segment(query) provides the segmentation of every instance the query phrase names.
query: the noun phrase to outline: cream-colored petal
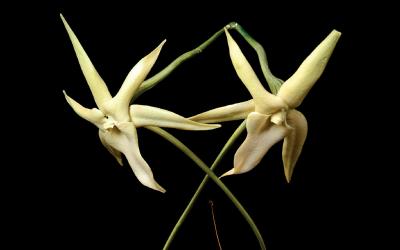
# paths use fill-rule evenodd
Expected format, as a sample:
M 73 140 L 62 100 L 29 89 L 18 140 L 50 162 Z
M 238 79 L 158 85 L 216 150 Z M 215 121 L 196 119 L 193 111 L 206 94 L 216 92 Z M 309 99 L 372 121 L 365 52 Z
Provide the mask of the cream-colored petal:
M 267 114 L 271 114 L 288 106 L 278 97 L 268 92 L 262 85 L 254 71 L 244 55 L 237 44 L 225 28 L 225 31 L 227 38 L 230 56 L 232 62 L 234 67 L 237 74 L 248 90 L 254 99 L 256 112 Z
M 123 166 L 123 162 L 121 152 L 110 146 L 106 141 L 104 137 L 106 132 L 102 130 L 99 130 L 99 137 L 102 144 L 114 157 L 121 166 Z
M 99 110 L 95 108 L 91 109 L 86 108 L 81 105 L 77 102 L 67 95 L 65 91 L 63 91 L 65 97 L 68 103 L 77 114 L 82 118 L 90 122 L 100 128 L 105 119 L 104 114 Z
M 105 83 L 101 77 L 98 73 L 76 36 L 63 16 L 60 13 L 60 16 L 68 33 L 69 37 L 71 41 L 77 57 L 81 68 L 84 75 L 91 91 L 97 106 L 101 109 L 102 108 L 101 104 L 112 98 L 107 87 Z
M 132 98 L 142 82 L 143 82 L 148 74 L 155 63 L 166 40 L 164 40 L 159 46 L 146 56 L 139 61 L 128 74 L 116 96 L 112 99 L 113 105 L 109 108 L 113 109 L 111 112 L 115 113 L 119 120 L 125 120 L 127 115 L 129 111 L 129 105 Z M 125 117 L 118 117 L 123 116 Z
M 211 123 L 229 121 L 245 119 L 250 113 L 255 111 L 254 101 L 250 100 L 248 101 L 242 102 L 221 107 L 210 110 L 196 115 L 189 118 L 191 120 L 203 123 Z
M 290 182 L 293 172 L 296 163 L 301 153 L 304 143 L 306 139 L 308 128 L 306 119 L 302 113 L 296 110 L 289 110 L 287 117 L 287 121 L 288 125 L 292 128 L 287 135 L 284 140 L 282 154 L 283 161 L 284 167 L 284 171 L 287 182 Z
M 229 174 L 238 174 L 247 172 L 254 168 L 261 160 L 271 147 L 279 141 L 284 138 L 288 131 L 287 127 L 275 125 L 270 122 L 270 116 L 261 114 L 256 112 L 251 112 L 246 121 L 247 136 L 245 140 L 239 148 L 235 154 L 234 159 L 234 169 L 223 175 L 225 176 Z
M 291 108 L 295 108 L 299 106 L 312 87 L 322 74 L 331 55 L 341 35 L 341 33 L 335 30 L 333 30 L 314 50 L 303 62 L 298 69 L 281 87 L 277 95 L 283 99 Z
M 105 131 L 103 138 L 106 143 L 113 148 L 123 153 L 127 159 L 129 164 L 138 180 L 145 186 L 161 192 L 165 192 L 165 189 L 160 186 L 155 180 L 152 173 L 151 169 L 147 163 L 143 158 L 140 153 L 139 148 L 135 126 L 130 122 L 117 123 L 117 127 Z
M 184 130 L 209 130 L 221 127 L 219 124 L 206 124 L 197 122 L 190 120 L 170 111 L 162 109 L 155 107 L 144 105 L 131 105 L 130 112 L 131 118 L 136 127 L 151 126 L 163 127 L 174 128 Z

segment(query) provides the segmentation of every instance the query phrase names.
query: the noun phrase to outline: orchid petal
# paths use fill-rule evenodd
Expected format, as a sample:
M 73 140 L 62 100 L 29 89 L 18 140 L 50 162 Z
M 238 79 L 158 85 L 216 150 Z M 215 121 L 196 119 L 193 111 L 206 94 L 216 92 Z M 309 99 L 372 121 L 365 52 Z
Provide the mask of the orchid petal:
M 165 189 L 160 186 L 155 180 L 152 173 L 151 169 L 147 163 L 140 154 L 136 130 L 132 122 L 122 122 L 115 125 L 118 127 L 104 131 L 102 131 L 104 140 L 108 145 L 124 154 L 135 175 L 142 184 L 150 188 L 161 192 L 165 192 Z
M 244 119 L 248 116 L 249 113 L 254 112 L 255 108 L 253 99 L 248 101 L 242 102 L 221 107 L 210 110 L 196 115 L 189 118 L 191 120 L 203 123 L 211 123 L 229 121 Z
M 144 105 L 131 105 L 130 110 L 131 119 L 134 123 L 136 127 L 151 126 L 164 127 L 180 129 L 185 130 L 209 130 L 221 127 L 219 124 L 206 124 L 197 122 L 190 120 L 170 111 L 162 109 L 155 107 Z
M 299 106 L 309 91 L 319 78 L 323 72 L 332 53 L 341 35 L 342 34 L 334 29 L 314 50 L 303 62 L 298 69 L 281 87 L 277 95 L 283 99 L 291 108 L 295 108 Z
M 110 146 L 106 141 L 104 134 L 105 134 L 104 131 L 100 130 L 99 131 L 99 137 L 102 144 L 114 157 L 121 166 L 123 166 L 123 162 L 121 154 L 121 152 Z
M 280 98 L 268 92 L 263 86 L 249 63 L 236 42 L 234 40 L 225 28 L 225 31 L 227 38 L 230 56 L 233 65 L 237 74 L 248 90 L 253 98 L 254 99 L 256 112 L 258 112 L 266 114 L 270 114 L 282 109 L 287 106 Z
M 97 71 L 74 33 L 67 22 L 62 15 L 60 15 L 68 34 L 71 41 L 77 57 L 82 71 L 90 89 L 96 103 L 97 107 L 102 108 L 102 103 L 111 99 L 112 98 L 107 87 L 105 83 Z
M 270 122 L 270 116 L 255 112 L 251 112 L 246 121 L 247 137 L 235 154 L 234 159 L 234 169 L 229 171 L 222 176 L 225 176 L 231 174 L 239 174 L 247 172 L 253 169 L 257 165 L 272 146 L 284 138 L 288 131 L 287 127 L 275 125 Z
M 129 112 L 129 105 L 132 98 L 142 82 L 143 82 L 148 74 L 155 63 L 166 40 L 164 40 L 160 45 L 146 56 L 141 59 L 132 69 L 127 76 L 122 85 L 120 89 L 112 101 L 112 105 L 108 108 L 114 109 L 111 112 L 118 114 L 122 114 L 124 117 L 119 118 L 120 121 L 125 120 L 129 117 L 125 117 Z
M 63 91 L 65 97 L 68 103 L 77 114 L 82 118 L 90 122 L 100 128 L 101 128 L 101 125 L 104 120 L 104 114 L 99 110 L 95 108 L 91 109 L 86 108 L 81 105 L 73 99 L 67 95 L 65 91 Z
M 288 125 L 292 128 L 287 135 L 284 140 L 282 154 L 285 175 L 287 182 L 290 182 L 293 172 L 296 163 L 301 153 L 307 134 L 308 128 L 306 119 L 302 113 L 296 110 L 289 110 L 287 117 L 287 121 Z

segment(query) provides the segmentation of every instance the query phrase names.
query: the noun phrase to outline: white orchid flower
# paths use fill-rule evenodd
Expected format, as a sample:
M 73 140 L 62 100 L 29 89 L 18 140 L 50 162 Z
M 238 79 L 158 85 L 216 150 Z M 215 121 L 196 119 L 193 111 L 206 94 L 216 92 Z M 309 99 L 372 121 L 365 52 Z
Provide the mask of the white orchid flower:
M 65 97 L 68 103 L 77 114 L 84 119 L 90 122 L 99 128 L 99 136 L 102 143 L 106 148 L 116 159 L 121 166 L 123 163 L 121 153 L 125 156 L 135 175 L 142 184 L 148 187 L 165 193 L 165 189 L 156 182 L 153 176 L 151 169 L 141 155 L 139 149 L 136 128 L 146 126 L 151 126 L 166 127 L 187 130 L 206 130 L 218 128 L 221 125 L 213 124 L 203 124 L 188 119 L 169 111 L 154 107 L 142 105 L 129 105 L 132 98 L 137 90 L 148 74 L 155 62 L 165 41 L 165 40 L 155 49 L 139 61 L 128 74 L 117 94 L 112 97 L 105 83 L 98 73 L 72 30 L 62 15 L 60 16 L 68 33 L 82 70 L 98 108 L 89 109 L 84 107 L 67 95 L 64 90 Z
M 322 74 L 340 36 L 340 32 L 333 30 L 302 63 L 298 69 L 281 87 L 276 96 L 269 93 L 261 83 L 237 44 L 226 29 L 230 57 L 237 74 L 252 96 L 251 100 L 214 109 L 189 118 L 195 121 L 209 123 L 242 119 L 246 119 L 247 137 L 234 155 L 234 168 L 227 172 L 222 176 L 244 173 L 254 168 L 273 145 L 284 138 L 282 155 L 286 180 L 290 182 L 295 165 L 299 157 L 307 135 L 307 121 L 303 114 L 295 109 L 300 105 L 311 88 Z

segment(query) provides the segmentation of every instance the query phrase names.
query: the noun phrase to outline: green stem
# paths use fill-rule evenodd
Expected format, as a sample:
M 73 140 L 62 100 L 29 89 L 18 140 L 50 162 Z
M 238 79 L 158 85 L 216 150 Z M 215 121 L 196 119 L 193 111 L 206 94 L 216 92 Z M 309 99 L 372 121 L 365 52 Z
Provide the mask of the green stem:
M 250 226 L 257 238 L 259 242 L 261 249 L 266 249 L 266 247 L 260 232 L 252 219 L 245 209 L 228 188 L 224 184 L 213 172 L 197 155 L 175 137 L 166 131 L 160 128 L 156 127 L 145 127 L 148 129 L 158 134 L 170 142 L 183 152 L 190 158 L 210 177 L 222 190 L 237 208 L 243 216 Z M 172 240 L 171 238 L 164 246 L 163 250 L 167 250 Z
M 195 193 L 188 204 L 178 221 L 175 225 L 165 245 L 164 249 L 168 249 L 168 248 L 181 226 L 193 207 L 200 194 L 204 188 L 210 177 L 207 174 L 203 179 L 201 183 L 198 187 Z M 235 131 L 224 146 L 223 148 L 218 155 L 212 165 L 210 169 L 213 170 L 217 167 L 224 156 L 245 128 L 245 121 L 243 121 Z
M 223 28 L 219 30 L 212 36 L 200 45 L 194 49 L 183 54 L 177 58 L 166 67 L 155 75 L 148 79 L 143 82 L 133 98 L 132 97 L 131 103 L 136 99 L 142 94 L 152 88 L 174 71 L 180 64 L 202 52 L 206 48 L 220 36 L 224 32 L 224 28 L 228 29 L 234 29 L 238 31 L 242 36 L 257 53 L 262 70 L 264 76 L 270 87 L 272 92 L 276 94 L 284 81 L 274 76 L 271 72 L 268 66 L 268 63 L 265 51 L 263 47 L 247 33 L 241 25 L 235 22 L 231 22 Z
M 224 28 L 231 29 L 237 24 L 233 22 L 227 25 L 223 28 L 219 30 L 212 36 L 210 38 L 194 49 L 185 53 L 181 55 L 172 62 L 166 67 L 155 75 L 148 79 L 143 82 L 133 98 L 132 97 L 131 104 L 138 97 L 145 92 L 151 89 L 175 70 L 180 64 L 189 59 L 200 53 L 220 36 L 224 32 Z
M 281 85 L 283 84 L 283 80 L 282 80 L 278 78 L 273 75 L 269 68 L 266 54 L 264 49 L 261 44 L 260 44 L 246 32 L 240 24 L 236 23 L 236 25 L 234 25 L 234 29 L 238 31 L 240 34 L 253 48 L 256 52 L 257 53 L 263 74 L 273 94 L 277 94 Z

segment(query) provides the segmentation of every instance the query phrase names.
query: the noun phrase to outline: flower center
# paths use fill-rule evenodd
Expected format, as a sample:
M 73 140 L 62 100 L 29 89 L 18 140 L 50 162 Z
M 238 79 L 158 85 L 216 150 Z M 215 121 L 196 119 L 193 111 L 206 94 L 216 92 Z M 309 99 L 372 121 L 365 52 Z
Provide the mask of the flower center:
M 271 116 L 271 122 L 277 125 L 282 125 L 283 122 L 286 125 L 287 110 L 283 109 L 279 112 L 275 113 Z
M 105 121 L 104 121 L 102 126 L 104 130 L 108 130 L 114 128 L 118 122 L 119 121 L 116 121 L 113 117 L 108 115 L 104 115 L 104 117 Z

